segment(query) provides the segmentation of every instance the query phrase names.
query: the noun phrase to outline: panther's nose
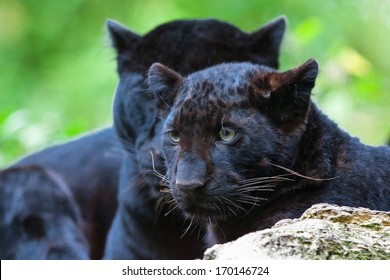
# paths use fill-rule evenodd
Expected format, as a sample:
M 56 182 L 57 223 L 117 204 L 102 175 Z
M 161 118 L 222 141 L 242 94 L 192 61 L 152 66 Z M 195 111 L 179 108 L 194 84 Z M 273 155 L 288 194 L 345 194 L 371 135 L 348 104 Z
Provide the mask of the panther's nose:
M 178 162 L 175 183 L 177 188 L 182 194 L 186 198 L 192 200 L 199 197 L 206 184 L 207 178 L 207 165 L 204 159 L 201 157 L 199 152 L 191 150 L 182 154 L 180 159 Z
M 193 199 L 197 197 L 205 185 L 204 182 L 197 180 L 187 180 L 189 181 L 176 180 L 176 187 L 188 198 Z

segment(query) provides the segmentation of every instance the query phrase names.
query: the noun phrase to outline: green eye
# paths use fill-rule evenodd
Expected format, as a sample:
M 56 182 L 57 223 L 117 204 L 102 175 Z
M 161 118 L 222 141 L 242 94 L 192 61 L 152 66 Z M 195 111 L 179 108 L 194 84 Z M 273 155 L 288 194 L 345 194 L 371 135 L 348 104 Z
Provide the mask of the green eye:
M 173 130 L 172 130 L 167 133 L 169 138 L 172 142 L 177 143 L 180 141 L 180 136 L 178 132 L 179 131 Z
M 220 132 L 219 131 L 219 136 L 222 141 L 227 142 L 228 142 L 234 139 L 237 133 L 235 130 L 227 128 L 222 128 Z

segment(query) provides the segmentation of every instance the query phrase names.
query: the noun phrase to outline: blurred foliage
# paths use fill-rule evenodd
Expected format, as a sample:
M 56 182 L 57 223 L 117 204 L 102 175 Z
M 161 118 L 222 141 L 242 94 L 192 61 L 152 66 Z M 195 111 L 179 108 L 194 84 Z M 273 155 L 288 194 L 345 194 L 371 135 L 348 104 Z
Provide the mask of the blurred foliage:
M 348 132 L 362 139 L 364 143 L 376 145 L 384 143 L 390 135 L 390 37 L 390 1 L 348 0 L 317 1 L 313 0 L 253 0 L 239 1 L 217 0 L 133 0 L 129 1 L 77 0 L 58 1 L 40 0 L 0 0 L 0 166 L 5 166 L 20 156 L 48 145 L 64 141 L 79 134 L 111 123 L 111 103 L 118 78 L 116 74 L 115 55 L 106 39 L 104 24 L 107 18 L 115 19 L 139 34 L 144 34 L 158 25 L 178 18 L 215 18 L 230 22 L 247 31 L 253 31 L 280 14 L 288 17 L 288 30 L 282 47 L 281 70 L 296 66 L 312 56 L 319 61 L 321 70 L 315 90 L 315 99 L 320 108 Z

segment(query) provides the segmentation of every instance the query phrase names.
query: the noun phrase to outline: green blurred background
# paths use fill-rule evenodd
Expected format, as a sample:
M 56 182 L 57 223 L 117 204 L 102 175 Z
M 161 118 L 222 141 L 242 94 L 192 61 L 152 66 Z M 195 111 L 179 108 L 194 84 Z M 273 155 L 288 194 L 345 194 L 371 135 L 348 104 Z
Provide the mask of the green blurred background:
M 46 0 L 0 0 L 0 167 L 4 167 L 20 156 L 52 144 L 61 142 L 85 132 L 111 124 L 111 107 L 113 95 L 118 79 L 116 73 L 115 56 L 106 37 L 105 22 L 107 18 L 115 19 L 139 34 L 144 34 L 160 24 L 179 18 L 215 18 L 230 22 L 246 31 L 253 31 L 279 15 L 286 15 L 288 19 L 287 33 L 282 47 L 281 70 L 296 66 L 312 56 L 319 61 L 321 70 L 314 97 L 320 108 L 324 111 L 344 129 L 368 144 L 377 145 L 385 143 L 390 136 L 390 34 L 390 2 L 378 0 L 330 0 L 326 1 L 302 0 L 291 1 L 261 0 L 232 1 L 224 0 L 147 0 L 117 1 L 83 0 L 52 1 Z

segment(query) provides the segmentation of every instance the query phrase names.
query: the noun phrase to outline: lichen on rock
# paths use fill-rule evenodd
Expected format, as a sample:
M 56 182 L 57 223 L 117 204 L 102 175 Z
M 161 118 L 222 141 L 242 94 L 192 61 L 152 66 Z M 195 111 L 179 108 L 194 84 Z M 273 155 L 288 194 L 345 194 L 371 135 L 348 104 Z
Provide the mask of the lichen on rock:
M 234 241 L 223 244 L 214 245 L 205 252 L 204 259 L 323 259 L 353 259 L 357 260 L 366 259 L 390 259 L 390 212 L 375 211 L 365 208 L 357 208 L 324 204 L 317 204 L 306 210 L 300 218 L 280 221 L 271 228 L 247 234 Z

